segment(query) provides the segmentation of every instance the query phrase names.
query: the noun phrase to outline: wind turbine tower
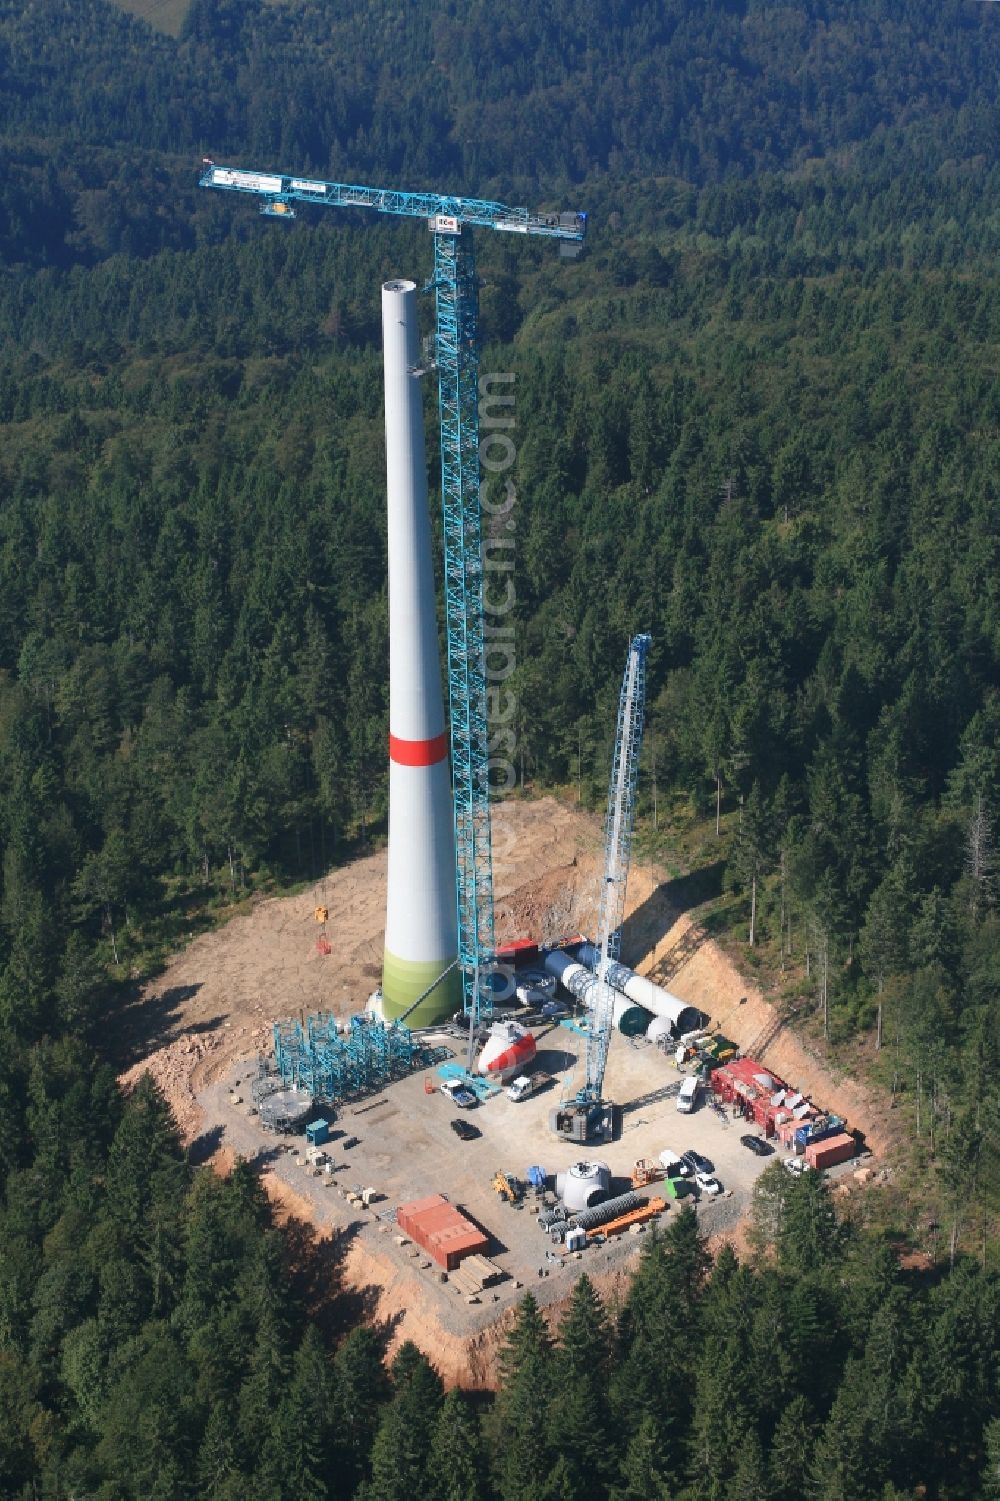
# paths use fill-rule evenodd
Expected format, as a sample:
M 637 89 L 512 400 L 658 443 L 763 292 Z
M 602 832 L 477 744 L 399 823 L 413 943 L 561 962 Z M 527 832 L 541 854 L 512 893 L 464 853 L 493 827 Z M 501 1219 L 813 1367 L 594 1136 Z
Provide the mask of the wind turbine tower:
M 462 1004 L 462 977 L 455 963 L 458 953 L 455 893 L 455 851 L 451 788 L 438 641 L 418 353 L 417 288 L 413 281 L 391 280 L 382 286 L 387 482 L 390 684 L 388 879 L 382 1000 L 385 1020 L 395 1020 L 422 998 L 406 1020 L 414 1027 L 454 1013 Z

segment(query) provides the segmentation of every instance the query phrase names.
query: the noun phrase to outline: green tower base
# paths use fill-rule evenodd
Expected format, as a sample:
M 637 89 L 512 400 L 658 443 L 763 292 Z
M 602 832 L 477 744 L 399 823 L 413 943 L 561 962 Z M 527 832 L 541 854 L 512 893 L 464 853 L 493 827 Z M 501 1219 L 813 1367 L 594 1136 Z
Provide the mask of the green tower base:
M 384 955 L 382 994 L 383 1015 L 387 1022 L 392 1022 L 402 1015 L 448 965 L 449 959 L 430 961 L 409 961 L 398 958 L 386 949 Z M 455 967 L 442 979 L 407 1018 L 406 1025 L 411 1028 L 424 1028 L 450 1019 L 462 1006 L 461 972 Z

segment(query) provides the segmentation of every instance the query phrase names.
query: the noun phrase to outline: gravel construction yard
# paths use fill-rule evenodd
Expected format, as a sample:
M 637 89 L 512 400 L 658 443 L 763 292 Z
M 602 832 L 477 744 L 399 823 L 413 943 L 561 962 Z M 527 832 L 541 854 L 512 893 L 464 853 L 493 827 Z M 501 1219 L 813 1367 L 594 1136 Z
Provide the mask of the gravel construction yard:
M 588 1249 L 580 1258 L 558 1256 L 535 1222 L 532 1197 L 518 1210 L 498 1198 L 490 1183 L 498 1167 L 524 1178 L 529 1165 L 540 1164 L 550 1175 L 586 1155 L 606 1160 L 613 1173 L 613 1192 L 627 1191 L 633 1162 L 669 1148 L 679 1153 L 693 1147 L 712 1160 L 726 1194 L 697 1203 L 698 1217 L 707 1236 L 733 1229 L 746 1208 L 755 1178 L 773 1158 L 758 1158 L 739 1143 L 747 1124 L 723 1121 L 704 1101 L 691 1116 L 678 1113 L 674 1099 L 681 1078 L 673 1062 L 651 1045 L 613 1037 L 605 1092 L 623 1108 L 620 1138 L 608 1145 L 582 1150 L 549 1135 L 548 1116 L 568 1080 L 582 1078 L 584 1040 L 558 1025 L 539 1037 L 538 1067 L 557 1076 L 555 1084 L 518 1104 L 501 1094 L 469 1111 L 458 1111 L 438 1089 L 428 1095 L 423 1072 L 392 1084 L 378 1095 L 340 1112 L 333 1139 L 325 1148 L 337 1166 L 330 1184 L 294 1162 L 304 1138 L 275 1138 L 248 1113 L 251 1074 L 245 1062 L 198 1096 L 209 1124 L 222 1132 L 220 1145 L 265 1167 L 307 1203 L 316 1227 L 350 1232 L 372 1254 L 395 1263 L 397 1271 L 417 1281 L 422 1301 L 431 1296 L 438 1321 L 454 1335 L 467 1335 L 495 1321 L 501 1305 L 513 1303 L 528 1284 L 544 1304 L 565 1297 L 571 1278 L 584 1269 L 596 1276 L 625 1266 L 642 1244 L 641 1235 L 627 1235 Z M 485 1230 L 491 1241 L 489 1254 L 508 1276 L 473 1306 L 440 1278 L 439 1269 L 411 1245 L 397 1246 L 394 1216 L 397 1204 L 441 1192 Z M 374 1187 L 381 1198 L 366 1212 L 347 1202 L 344 1191 Z M 476 1125 L 482 1137 L 464 1143 L 449 1127 L 456 1115 Z M 243 1101 L 232 1104 L 228 1092 L 235 1083 Z M 346 1150 L 341 1143 L 354 1137 L 358 1143 Z
M 210 1160 L 223 1173 L 236 1154 L 255 1162 L 279 1216 L 294 1216 L 337 1238 L 339 1276 L 395 1341 L 410 1337 L 432 1356 L 445 1378 L 473 1388 L 495 1385 L 495 1357 L 521 1287 L 529 1286 L 556 1317 L 577 1273 L 585 1268 L 610 1301 L 623 1294 L 626 1272 L 644 1238 L 630 1235 L 586 1251 L 581 1262 L 555 1257 L 528 1209 L 511 1210 L 490 1189 L 491 1176 L 500 1166 L 520 1176 L 535 1162 L 552 1174 L 582 1153 L 548 1136 L 548 1113 L 563 1092 L 572 1096 L 583 1081 L 582 1038 L 562 1027 L 540 1035 L 538 1067 L 557 1076 L 557 1084 L 518 1105 L 499 1097 L 469 1113 L 482 1138 L 463 1144 L 448 1127 L 454 1108 L 441 1094 L 425 1095 L 422 1075 L 406 1079 L 337 1121 L 333 1152 L 339 1166 L 331 1188 L 309 1177 L 248 1114 L 249 1078 L 259 1051 L 270 1051 L 272 1021 L 324 1009 L 344 1018 L 360 1010 L 380 974 L 385 895 L 385 851 L 381 850 L 331 871 L 311 888 L 291 896 L 257 901 L 217 930 L 193 938 L 152 982 L 137 987 L 115 1034 L 125 1088 L 148 1071 L 163 1090 L 197 1162 Z M 622 948 L 623 959 L 707 1014 L 726 1035 L 825 1108 L 836 1109 L 863 1132 L 876 1155 L 886 1154 L 892 1126 L 885 1106 L 855 1080 L 834 1074 L 700 924 L 686 883 L 640 862 L 633 865 Z M 549 797 L 500 803 L 493 813 L 497 939 L 529 935 L 544 940 L 593 928 L 601 848 L 601 822 L 578 808 Z M 731 1239 L 739 1245 L 753 1181 L 772 1158 L 757 1158 L 739 1144 L 743 1123 L 723 1124 L 704 1103 L 695 1115 L 680 1116 L 666 1090 L 680 1082 L 672 1062 L 650 1046 L 615 1036 L 605 1088 L 623 1109 L 621 1139 L 601 1151 L 624 1189 L 635 1158 L 693 1147 L 712 1159 L 727 1196 L 698 1205 L 699 1220 L 709 1240 Z M 443 1191 L 493 1238 L 495 1258 L 508 1278 L 472 1307 L 409 1247 L 396 1247 L 392 1215 L 399 1201 Z M 385 1196 L 370 1214 L 347 1203 L 336 1186 L 372 1186 Z M 315 906 L 328 907 L 332 954 L 320 955 Z M 235 1108 L 229 1101 L 229 1085 L 238 1079 L 245 1101 Z M 353 1134 L 360 1142 L 348 1151 L 337 1144 Z

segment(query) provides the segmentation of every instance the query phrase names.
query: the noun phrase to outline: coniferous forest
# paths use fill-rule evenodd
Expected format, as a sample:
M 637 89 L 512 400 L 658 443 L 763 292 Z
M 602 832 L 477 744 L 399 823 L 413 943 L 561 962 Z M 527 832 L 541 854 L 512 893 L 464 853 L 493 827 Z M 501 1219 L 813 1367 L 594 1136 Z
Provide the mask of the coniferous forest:
M 175 36 L 158 32 L 158 1 L 0 0 L 0 1497 L 330 1497 L 867 1498 L 1000 1496 L 997 1228 L 1000 1211 L 1000 296 L 1000 12 L 971 0 L 677 0 L 380 4 L 191 0 Z M 191 1164 L 154 1089 L 119 1096 L 115 1022 L 133 983 L 189 929 L 250 891 L 283 887 L 347 859 L 384 826 L 387 659 L 379 282 L 430 271 L 430 238 L 422 226 L 304 208 L 293 226 L 258 219 L 252 204 L 196 188 L 203 155 L 236 165 L 589 211 L 589 248 L 577 263 L 485 232 L 478 239 L 484 370 L 516 375 L 516 761 L 529 788 L 575 785 L 595 807 L 606 782 L 615 697 L 628 636 L 648 629 L 658 794 L 676 828 L 702 829 L 726 891 L 755 902 L 754 963 L 786 966 L 830 1050 L 878 1037 L 872 1084 L 893 1096 L 942 1238 L 941 1263 L 920 1271 L 903 1255 L 912 1226 L 840 1224 L 821 1181 L 764 1182 L 746 1254 L 707 1256 L 687 1215 L 649 1245 L 622 1307 L 600 1310 L 585 1279 L 555 1333 L 524 1303 L 495 1400 L 450 1393 L 412 1347 L 385 1366 L 381 1340 L 305 1233 L 277 1229 L 249 1168 L 221 1180 Z M 429 473 L 437 486 L 433 383 L 427 383 Z M 649 849 L 653 789 L 646 769 L 639 812 Z

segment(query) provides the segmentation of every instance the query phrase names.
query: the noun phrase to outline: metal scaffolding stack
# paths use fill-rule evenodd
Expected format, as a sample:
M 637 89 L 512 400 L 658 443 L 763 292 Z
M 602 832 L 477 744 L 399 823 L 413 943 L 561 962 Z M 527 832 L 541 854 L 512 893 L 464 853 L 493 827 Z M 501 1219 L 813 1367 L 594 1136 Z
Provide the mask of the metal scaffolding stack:
M 404 1026 L 388 1025 L 372 1016 L 353 1016 L 347 1030 L 340 1029 L 333 1014 L 319 1013 L 309 1016 L 304 1025 L 297 1020 L 274 1024 L 274 1068 L 283 1088 L 307 1091 L 315 1101 L 330 1105 L 376 1092 L 394 1079 L 399 1078 L 426 1062 L 425 1051 Z

